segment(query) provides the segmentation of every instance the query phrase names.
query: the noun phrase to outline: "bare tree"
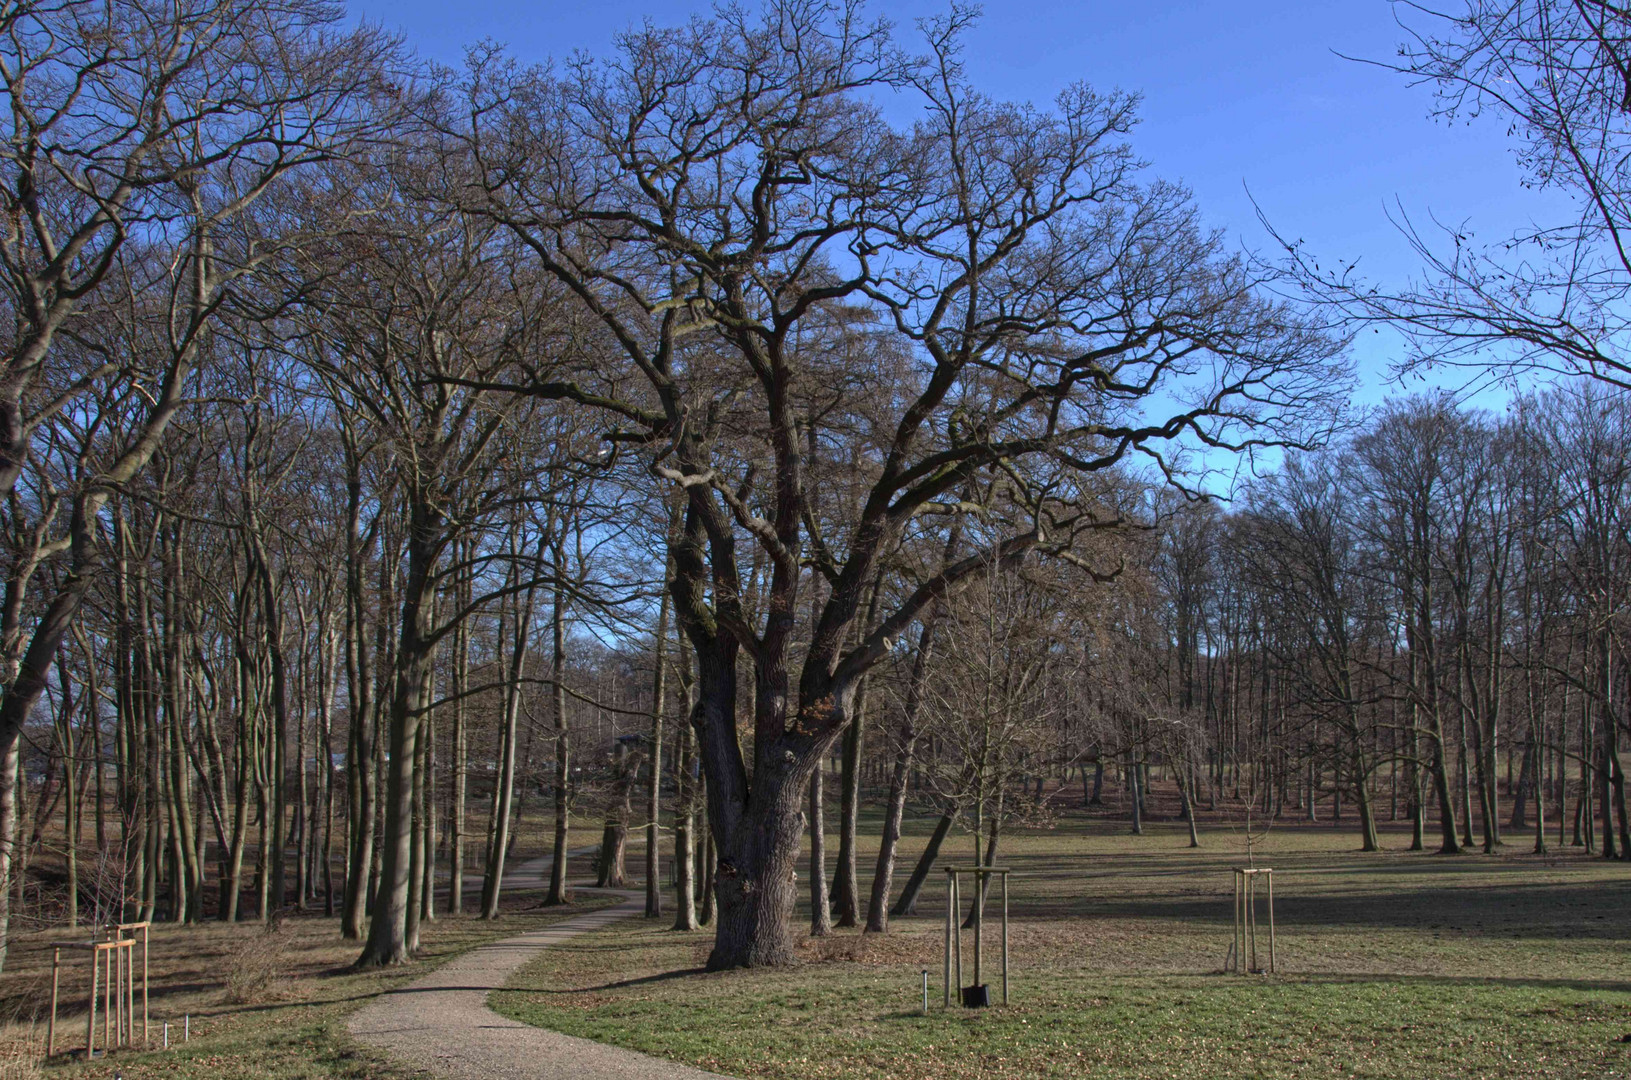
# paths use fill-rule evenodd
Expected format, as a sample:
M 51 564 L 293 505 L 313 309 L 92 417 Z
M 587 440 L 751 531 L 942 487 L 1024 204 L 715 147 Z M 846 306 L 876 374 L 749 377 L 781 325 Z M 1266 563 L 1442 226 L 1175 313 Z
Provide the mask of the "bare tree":
M 805 789 L 816 765 L 850 722 L 858 682 L 935 601 L 971 575 L 1035 549 L 1065 554 L 1091 520 L 1071 480 L 1142 453 L 1170 469 L 1185 441 L 1234 449 L 1316 436 L 1337 345 L 1256 292 L 1258 282 L 1199 228 L 1184 193 L 1167 185 L 1139 186 L 1123 136 L 1134 118 L 1132 98 L 1071 89 L 1052 113 L 999 105 L 974 92 L 957 61 L 961 14 L 928 27 L 929 60 L 913 60 L 856 11 L 785 1 L 674 31 L 625 35 L 612 59 L 578 64 L 563 79 L 478 58 L 455 124 L 480 179 L 459 191 L 460 201 L 506 226 L 600 325 L 616 359 L 514 385 L 515 391 L 574 402 L 600 417 L 608 443 L 643 453 L 653 479 L 685 493 L 685 528 L 672 548 L 674 610 L 696 653 L 699 742 L 717 851 L 718 926 L 711 968 L 790 963 L 793 875 Z M 889 347 L 874 351 L 878 381 L 891 392 L 858 418 L 870 471 L 845 505 L 822 508 L 828 528 L 814 529 L 798 394 L 830 373 L 808 341 L 839 305 L 860 307 Z M 880 561 L 918 514 L 979 512 L 1005 529 L 886 608 L 853 646 L 847 644 Z M 797 672 L 793 640 L 808 559 L 828 584 Z M 864 95 L 893 89 L 921 102 L 925 118 L 909 132 L 891 128 Z M 743 596 L 742 546 L 761 553 L 769 569 L 762 616 L 750 626 Z M 754 670 L 752 761 L 744 757 L 735 719 L 737 656 Z M 1005 480 L 992 504 L 965 508 L 955 496 L 971 476 L 995 467 Z
M 0 75 L 6 82 L 11 130 L 0 166 L 7 217 L 17 224 L 0 244 L 0 278 L 16 315 L 0 376 L 0 494 L 15 492 L 40 425 L 70 407 L 85 408 L 110 392 L 144 401 L 135 421 L 113 443 L 96 447 L 74 489 L 33 510 L 31 562 L 61 554 L 70 566 L 59 587 L 24 626 L 29 567 L 9 578 L 0 653 L 5 695 L 0 701 L 0 759 L 6 758 L 45 685 L 58 649 L 101 566 L 96 524 L 111 494 L 145 468 L 179 406 L 208 339 L 208 328 L 236 285 L 284 241 L 262 233 L 249 211 L 292 170 L 342 152 L 372 122 L 360 98 L 375 86 L 387 43 L 371 30 L 331 36 L 320 31 L 342 17 L 337 5 L 299 0 L 275 4 L 222 0 L 209 4 L 159 7 L 132 2 L 10 6 L 1 16 Z M 110 280 L 128 297 L 159 306 L 137 349 L 128 351 L 109 340 L 68 364 L 52 366 L 62 328 L 92 305 L 106 303 Z M 0 777 L 0 820 L 14 789 Z M 0 892 L 9 885 L 9 866 L 0 850 Z M 13 500 L 7 530 L 22 528 Z
M 1448 364 L 1507 374 L 1547 372 L 1631 386 L 1631 362 L 1622 345 L 1631 320 L 1624 298 L 1631 281 L 1631 186 L 1623 163 L 1631 142 L 1631 10 L 1607 0 L 1462 0 L 1453 4 L 1393 0 L 1405 41 L 1397 58 L 1380 64 L 1434 90 L 1436 118 L 1494 123 L 1505 126 L 1528 186 L 1562 196 L 1563 216 L 1481 243 L 1469 221 L 1421 228 L 1401 209 L 1395 222 L 1422 261 L 1421 279 L 1401 286 L 1367 281 L 1356 272 L 1357 261 L 1316 257 L 1297 242 L 1285 243 L 1292 267 L 1309 292 L 1355 323 L 1385 322 L 1402 331 L 1409 345 L 1406 368 Z

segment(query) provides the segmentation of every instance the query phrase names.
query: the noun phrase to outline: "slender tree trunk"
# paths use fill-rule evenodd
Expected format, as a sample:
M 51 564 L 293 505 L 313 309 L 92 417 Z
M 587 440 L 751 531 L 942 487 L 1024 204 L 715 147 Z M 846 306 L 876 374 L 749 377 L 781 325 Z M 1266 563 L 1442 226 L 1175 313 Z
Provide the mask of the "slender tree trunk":
M 824 796 L 825 761 L 818 755 L 809 783 L 809 835 L 810 839 L 809 870 L 811 897 L 811 936 L 824 936 L 832 932 L 832 922 L 825 867 Z
M 896 753 L 885 810 L 885 816 L 868 908 L 866 929 L 871 932 L 885 933 L 888 928 L 890 892 L 903 824 L 906 798 L 915 746 L 918 738 L 917 721 L 921 710 L 927 677 L 932 658 L 940 611 L 939 605 L 934 605 L 925 618 L 909 678 L 906 698 L 896 739 Z
M 515 772 L 518 749 L 517 732 L 519 693 L 519 674 L 515 666 L 515 654 L 512 648 L 499 736 L 499 757 L 492 800 L 492 812 L 487 844 L 481 905 L 482 918 L 490 920 L 499 917 L 503 874 L 509 849 Z M 525 635 L 517 612 L 517 629 L 514 635 L 516 642 L 523 642 Z
M 1127 767 L 1128 784 L 1131 806 L 1131 832 L 1136 835 L 1143 835 L 1143 815 L 1144 811 L 1141 766 L 1133 761 Z
M 373 697 L 374 675 L 369 651 L 367 610 L 364 593 L 365 544 L 359 527 L 362 492 L 361 464 L 349 429 L 343 432 L 346 455 L 348 508 L 345 601 L 345 662 L 349 710 L 346 766 L 347 806 L 347 861 L 341 917 L 342 938 L 359 941 L 364 931 L 364 922 L 370 899 L 371 870 L 375 855 L 373 843 L 377 777 L 373 731 L 374 702 Z
M 440 511 L 435 507 L 418 503 L 413 507 L 408 540 L 406 576 L 402 588 L 401 630 L 395 660 L 388 733 L 390 746 L 379 890 L 375 897 L 367 940 L 358 967 L 400 964 L 412 958 L 408 929 L 410 883 L 413 867 L 415 763 L 418 759 L 421 727 L 422 690 L 434 647 L 426 632 L 433 599 L 430 589 L 437 540 L 433 525 Z
M 1196 817 L 1191 789 L 1185 778 L 1185 770 L 1181 767 L 1174 769 L 1174 777 L 1177 784 L 1183 809 L 1182 816 L 1187 825 L 1189 837 L 1189 847 L 1194 848 L 1200 847 Z
M 679 725 L 674 761 L 676 777 L 676 804 L 674 816 L 674 849 L 673 860 L 676 895 L 676 916 L 673 928 L 678 931 L 694 931 L 700 926 L 696 907 L 695 840 L 695 759 L 693 749 L 694 728 L 693 711 L 695 707 L 688 649 L 682 640 L 676 648 L 680 667 L 679 676 L 683 694 L 683 722 Z
M 597 888 L 622 888 L 626 884 L 625 857 L 628 829 L 631 778 L 626 745 L 620 741 L 615 744 L 613 763 L 613 796 L 608 807 L 598 863 Z
M 566 599 L 563 587 L 557 583 L 552 600 L 551 712 L 555 736 L 554 835 L 550 886 L 545 905 L 564 905 L 572 902 L 568 882 L 570 797 L 572 784 L 571 766 L 573 758 L 568 729 L 565 688 L 566 647 L 565 638 Z
M 501 725 L 500 760 L 493 799 L 493 810 L 482 895 L 482 918 L 489 920 L 499 918 L 503 875 L 512 835 L 512 804 L 519 751 L 518 724 L 521 708 L 523 681 L 529 649 L 530 632 L 537 587 L 530 584 L 514 605 L 505 678 L 505 693 Z M 548 533 L 547 529 L 537 549 L 540 556 Z
M 666 652 L 671 599 L 669 587 L 673 564 L 671 558 L 666 565 L 654 649 L 653 700 L 649 761 L 649 778 L 646 806 L 647 819 L 645 828 L 646 840 L 645 865 L 646 892 L 644 916 L 648 919 L 661 917 L 660 850 L 660 819 L 662 776 L 664 716 L 666 701 Z M 672 538 L 676 530 L 678 515 L 671 512 L 669 533 Z
M 427 807 L 425 780 L 427 771 L 426 752 L 429 742 L 429 723 L 421 717 L 418 737 L 415 742 L 411 779 L 411 802 L 409 858 L 405 912 L 404 937 L 407 957 L 416 954 L 420 946 L 420 929 L 423 918 L 424 890 L 426 871 L 426 835 L 425 822 Z M 418 700 L 422 703 L 427 699 L 421 689 Z
M 712 830 L 705 818 L 702 833 L 704 839 L 701 851 L 702 870 L 700 875 L 702 904 L 699 914 L 699 923 L 703 926 L 709 926 L 714 923 L 717 907 L 717 855 Z
M 1527 828 L 1527 806 L 1531 793 L 1535 790 L 1534 773 L 1536 758 L 1534 745 L 1532 741 L 1525 746 L 1513 794 L 1513 810 L 1508 822 L 1508 827 L 1515 830 Z
M 63 845 L 66 876 L 65 919 L 70 928 L 77 927 L 79 920 L 79 905 L 78 856 L 76 838 L 78 832 L 77 751 L 72 724 L 74 697 L 64 654 L 59 653 L 57 660 L 59 691 L 62 697 L 56 732 L 63 769 L 62 789 L 64 798 Z
M 468 619 L 461 619 L 453 632 L 451 667 L 451 694 L 452 698 L 450 828 L 449 842 L 450 868 L 449 908 L 454 917 L 463 914 L 464 877 L 467 859 L 465 851 L 468 766 L 468 742 L 465 695 L 469 684 L 470 629 Z M 470 571 L 461 570 L 456 578 L 454 608 L 460 611 L 466 610 L 471 602 L 473 588 Z M 473 553 L 473 545 L 466 541 L 458 547 L 460 561 L 469 559 Z
M 14 889 L 13 873 L 20 818 L 19 810 L 20 766 L 20 741 L 14 739 L 0 755 L 0 971 L 4 970 L 9 944 L 9 921 L 11 913 L 11 899 Z
M 974 845 L 976 858 L 978 865 L 991 866 L 995 864 L 1001 830 L 1001 813 L 992 815 L 985 828 L 986 838 L 983 857 L 980 848 L 980 837 L 977 832 L 974 837 Z M 974 927 L 977 922 L 983 920 L 984 907 L 992 880 L 987 876 L 976 884 L 967 914 L 962 925 L 966 929 Z
M 842 739 L 841 768 L 841 810 L 839 847 L 832 894 L 833 905 L 837 913 L 836 926 L 853 927 L 859 924 L 859 891 L 857 865 L 857 833 L 860 796 L 860 772 L 865 716 L 865 698 L 868 679 L 863 678 L 857 691 L 854 716 Z
M 1351 767 L 1353 771 L 1355 796 L 1362 842 L 1362 852 L 1376 852 L 1381 850 L 1373 805 L 1368 783 L 1368 766 L 1355 738 L 1351 758 Z
M 948 813 L 941 816 L 920 858 L 890 913 L 892 917 L 904 917 L 914 915 L 918 898 L 938 856 L 941 847 L 955 820 L 954 815 Z
M 866 707 L 869 678 L 862 676 L 856 689 L 849 724 L 842 737 L 840 784 L 840 834 L 836 868 L 831 893 L 839 927 L 853 927 L 859 924 L 859 895 L 857 838 L 863 744 L 866 721 Z M 864 617 L 857 621 L 854 633 L 861 635 L 875 623 L 881 584 L 881 570 L 872 583 Z

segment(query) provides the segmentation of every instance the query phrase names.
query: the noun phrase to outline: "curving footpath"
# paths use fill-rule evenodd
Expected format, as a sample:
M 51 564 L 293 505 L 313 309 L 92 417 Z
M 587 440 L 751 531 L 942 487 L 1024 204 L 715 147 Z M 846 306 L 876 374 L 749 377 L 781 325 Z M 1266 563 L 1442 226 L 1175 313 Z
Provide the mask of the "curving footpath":
M 356 1038 L 432 1075 L 467 1080 L 726 1080 L 714 1074 L 631 1051 L 526 1025 L 491 1011 L 485 1002 L 490 991 L 503 987 L 514 972 L 546 949 L 644 910 L 643 894 L 618 892 L 626 898 L 618 905 L 566 919 L 549 927 L 476 948 L 408 985 L 386 993 L 353 1015 L 348 1028 Z

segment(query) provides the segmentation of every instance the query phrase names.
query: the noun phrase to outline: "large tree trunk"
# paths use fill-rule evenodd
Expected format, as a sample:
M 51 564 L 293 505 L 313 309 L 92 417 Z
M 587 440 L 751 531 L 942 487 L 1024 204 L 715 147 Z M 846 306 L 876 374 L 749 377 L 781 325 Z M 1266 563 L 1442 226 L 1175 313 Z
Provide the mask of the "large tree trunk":
M 799 808 L 807 781 L 791 768 L 757 772 L 746 812 L 735 817 L 738 828 L 725 830 L 714 826 L 718 850 L 716 886 L 718 908 L 715 944 L 707 962 L 708 970 L 786 965 L 795 961 L 792 921 L 796 895 L 796 861 L 804 822 Z M 724 809 L 715 803 L 711 817 L 716 820 L 727 819 Z
M 433 598 L 429 588 L 436 544 L 431 529 L 436 507 L 415 506 L 407 548 L 407 569 L 402 591 L 401 630 L 394 666 L 395 670 L 389 719 L 389 753 L 380 881 L 372 908 L 368 939 L 357 963 L 359 967 L 399 964 L 412 958 L 408 921 L 414 835 L 414 781 L 421 724 L 422 690 L 434 647 L 426 632 Z

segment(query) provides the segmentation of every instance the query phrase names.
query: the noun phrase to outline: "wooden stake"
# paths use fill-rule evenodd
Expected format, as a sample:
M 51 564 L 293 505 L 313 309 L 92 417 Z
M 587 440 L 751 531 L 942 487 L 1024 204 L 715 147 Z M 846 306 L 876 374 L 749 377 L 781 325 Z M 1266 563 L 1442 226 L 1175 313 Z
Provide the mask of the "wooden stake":
M 149 924 L 145 922 L 141 925 L 142 935 L 143 965 L 143 1012 L 143 1039 L 144 1047 L 150 1044 L 148 1002 L 149 946 Z
M 1279 974 L 1280 969 L 1279 964 L 1274 964 L 1274 871 L 1270 870 L 1269 875 L 1269 974 Z
M 115 1036 L 114 1045 L 127 1045 L 126 977 L 125 964 L 125 950 L 116 944 L 111 957 L 115 972 Z
M 1009 913 L 1008 890 L 1008 874 L 1004 873 L 1000 875 L 1002 890 L 1002 961 L 1003 1003 L 1005 1007 L 1009 1002 Z
M 974 953 L 973 975 L 974 985 L 978 986 L 982 984 L 983 920 L 984 885 L 987 878 L 981 871 L 975 869 L 973 876 L 976 892 L 973 909 Z
M 93 952 L 92 973 L 93 977 L 90 992 L 87 1038 L 86 1059 L 91 1060 L 94 1055 L 94 1040 L 99 968 L 97 962 L 100 958 L 98 953 Z
M 48 1058 L 54 1055 L 55 1028 L 57 1019 L 58 1007 L 60 965 L 61 948 L 56 946 L 53 951 L 51 1006 L 50 1018 L 48 1024 Z

